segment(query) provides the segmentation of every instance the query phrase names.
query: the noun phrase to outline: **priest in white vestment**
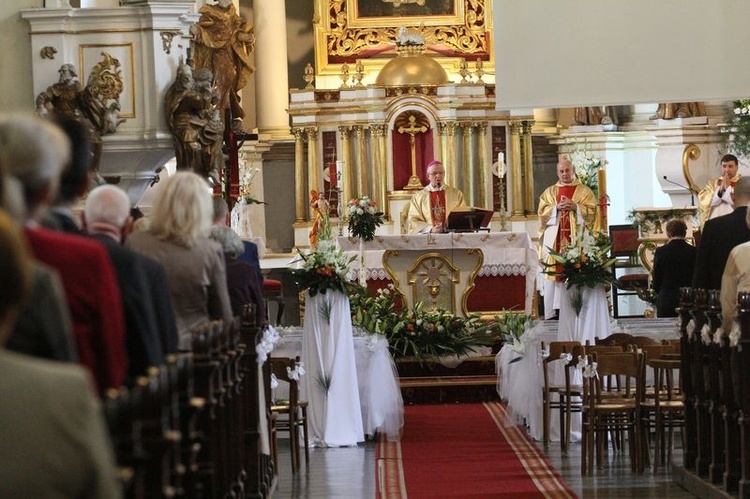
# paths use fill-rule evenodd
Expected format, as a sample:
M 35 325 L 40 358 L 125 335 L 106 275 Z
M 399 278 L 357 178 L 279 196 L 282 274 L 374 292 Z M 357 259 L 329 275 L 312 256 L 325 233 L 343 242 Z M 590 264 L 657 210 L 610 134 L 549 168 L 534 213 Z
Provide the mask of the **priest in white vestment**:
M 431 161 L 427 167 L 428 185 L 414 195 L 411 200 L 408 216 L 409 222 L 409 233 L 441 233 L 446 231 L 446 223 L 449 213 L 459 207 L 467 206 L 462 191 L 444 184 L 445 169 L 441 161 Z
M 550 248 L 557 252 L 563 249 L 584 225 L 597 229 L 594 225 L 596 220 L 597 200 L 592 190 L 578 181 L 575 177 L 574 169 L 567 156 L 563 156 L 557 166 L 558 182 L 544 190 L 540 198 L 538 212 L 540 224 L 540 258 L 543 264 L 554 263 L 549 252 Z M 564 284 L 559 277 L 547 275 L 543 287 L 545 314 L 546 319 L 552 318 L 560 308 L 560 302 L 564 292 Z
M 733 198 L 734 186 L 741 176 L 738 173 L 738 161 L 737 157 L 731 154 L 727 154 L 722 157 L 721 162 L 722 173 L 720 177 L 709 180 L 705 187 L 699 192 L 698 197 L 700 212 L 701 229 L 707 220 L 734 212 L 734 202 Z

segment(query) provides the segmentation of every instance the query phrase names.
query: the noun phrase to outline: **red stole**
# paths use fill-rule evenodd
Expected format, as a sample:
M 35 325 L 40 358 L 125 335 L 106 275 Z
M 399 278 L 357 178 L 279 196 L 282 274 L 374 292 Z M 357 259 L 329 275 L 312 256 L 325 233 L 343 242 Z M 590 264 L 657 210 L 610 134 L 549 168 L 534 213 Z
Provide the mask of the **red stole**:
M 571 236 L 571 231 L 570 218 L 567 211 L 560 211 L 557 213 L 558 229 L 557 236 L 554 245 L 554 250 L 558 252 L 562 252 L 570 242 Z M 559 203 L 563 197 L 567 197 L 568 199 L 572 199 L 576 189 L 576 185 L 565 185 L 559 187 L 557 195 L 556 202 Z M 557 269 L 558 273 L 562 273 L 562 266 L 559 264 Z M 562 280 L 562 277 L 557 277 L 557 280 Z
M 445 222 L 446 214 L 446 208 L 445 193 L 444 189 L 439 191 L 430 191 L 430 207 L 432 222 L 433 225 L 437 225 Z

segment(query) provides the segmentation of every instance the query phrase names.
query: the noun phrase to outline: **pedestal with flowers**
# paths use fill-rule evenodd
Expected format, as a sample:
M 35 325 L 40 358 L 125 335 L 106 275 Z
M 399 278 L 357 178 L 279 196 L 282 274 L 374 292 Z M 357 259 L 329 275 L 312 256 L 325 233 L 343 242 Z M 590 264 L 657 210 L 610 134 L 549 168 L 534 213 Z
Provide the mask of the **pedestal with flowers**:
M 376 230 L 383 222 L 383 213 L 378 210 L 376 202 L 367 196 L 350 200 L 347 208 L 348 218 L 348 228 L 351 237 L 358 238 L 360 247 L 359 255 L 360 265 L 358 276 L 359 284 L 366 288 L 367 271 L 365 261 L 364 243 L 373 240 Z
M 350 306 L 347 290 L 350 259 L 345 256 L 342 250 L 336 249 L 332 240 L 326 239 L 319 241 L 313 251 L 300 254 L 301 268 L 290 271 L 300 289 L 306 291 L 302 354 L 302 360 L 307 372 L 301 383 L 302 396 L 308 400 L 308 417 L 312 443 L 321 446 L 352 446 L 364 440 L 364 433 L 358 387 Z
M 609 306 L 606 294 L 607 288 L 615 283 L 610 269 L 615 260 L 609 257 L 611 245 L 607 236 L 601 233 L 593 233 L 584 228 L 561 252 L 549 251 L 554 263 L 547 264 L 544 273 L 553 276 L 563 282 L 565 290 L 560 306 L 558 341 L 577 341 L 583 344 L 588 340 L 593 342 L 596 336 L 605 337 L 610 334 L 610 321 Z

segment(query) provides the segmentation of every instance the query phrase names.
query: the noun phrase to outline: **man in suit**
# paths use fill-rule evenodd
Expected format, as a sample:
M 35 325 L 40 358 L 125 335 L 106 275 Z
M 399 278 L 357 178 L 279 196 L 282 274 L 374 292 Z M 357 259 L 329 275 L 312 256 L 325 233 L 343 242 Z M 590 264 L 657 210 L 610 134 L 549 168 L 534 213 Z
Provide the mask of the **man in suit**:
M 695 259 L 696 248 L 685 241 L 687 227 L 684 221 L 677 219 L 669 221 L 666 226 L 666 232 L 669 239 L 668 243 L 656 249 L 653 262 L 653 274 L 652 285 L 657 294 L 656 308 L 658 317 L 677 317 L 676 309 L 679 304 L 679 287 L 690 286 Z
M 712 289 L 721 289 L 722 276 L 729 254 L 733 248 L 739 244 L 750 241 L 750 229 L 745 222 L 747 207 L 750 202 L 750 177 L 741 177 L 734 186 L 734 211 L 729 214 L 707 220 L 703 228 L 697 253 L 692 283 L 693 288 Z
M 72 320 L 79 361 L 91 371 L 100 394 L 107 389 L 120 387 L 125 377 L 128 361 L 125 346 L 125 329 L 121 301 L 116 276 L 104 247 L 96 241 L 83 237 L 39 228 L 39 219 L 56 193 L 60 171 L 69 154 L 69 142 L 65 134 L 54 124 L 38 118 L 19 115 L 0 119 L 0 141 L 3 145 L 3 165 L 23 186 L 25 207 L 24 233 L 35 258 L 56 270 L 61 279 Z
M 33 497 L 120 498 L 121 490 L 117 481 L 112 450 L 102 412 L 92 388 L 91 380 L 85 370 L 79 366 L 41 360 L 10 352 L 1 347 L 12 329 L 15 317 L 30 294 L 33 268 L 20 232 L 5 212 L 0 211 L 0 293 L 0 397 L 3 401 L 3 409 L 0 413 L 0 498 Z
M 158 327 L 152 291 L 158 292 L 149 286 L 145 257 L 121 245 L 132 224 L 129 198 L 123 190 L 113 185 L 102 185 L 90 191 L 85 203 L 84 216 L 86 233 L 103 244 L 106 248 L 117 275 L 126 323 L 126 344 L 130 361 L 128 372 L 129 382 L 134 382 L 137 377 L 145 375 L 148 367 L 162 364 L 164 360 L 164 353 Z M 160 289 L 167 289 L 166 281 Z

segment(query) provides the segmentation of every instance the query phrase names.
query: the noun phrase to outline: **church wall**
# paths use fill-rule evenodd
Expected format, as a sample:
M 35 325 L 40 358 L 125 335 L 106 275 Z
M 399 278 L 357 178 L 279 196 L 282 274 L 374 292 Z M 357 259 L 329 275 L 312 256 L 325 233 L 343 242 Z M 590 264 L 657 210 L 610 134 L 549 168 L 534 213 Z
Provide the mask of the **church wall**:
M 19 11 L 23 9 L 43 7 L 43 0 L 5 0 L 0 3 L 0 46 L 3 52 L 0 63 L 0 110 L 32 110 L 34 102 L 31 61 L 33 57 L 39 57 L 39 54 L 31 54 L 31 40 L 29 34 L 29 23 L 21 18 Z

